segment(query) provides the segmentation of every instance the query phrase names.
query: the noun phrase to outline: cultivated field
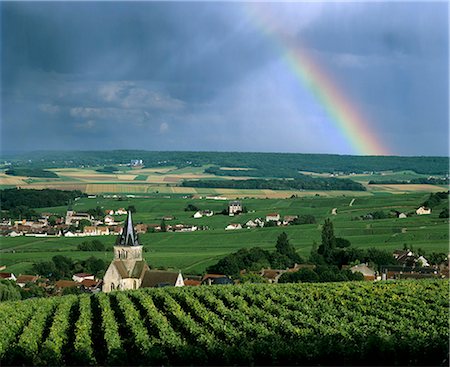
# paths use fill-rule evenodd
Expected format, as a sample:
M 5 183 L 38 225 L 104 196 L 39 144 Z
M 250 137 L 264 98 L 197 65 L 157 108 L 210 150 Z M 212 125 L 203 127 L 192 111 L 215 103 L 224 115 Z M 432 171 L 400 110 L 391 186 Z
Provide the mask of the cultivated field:
M 50 188 L 65 190 L 80 190 L 89 194 L 116 193 L 142 194 L 147 193 L 179 193 L 195 195 L 220 195 L 234 198 L 238 197 L 273 198 L 287 198 L 293 195 L 302 196 L 318 195 L 333 197 L 348 194 L 348 191 L 309 191 L 287 190 L 254 190 L 177 187 L 183 180 L 218 179 L 248 179 L 253 177 L 216 176 L 203 171 L 210 166 L 206 165 L 199 167 L 189 167 L 179 168 L 173 167 L 133 168 L 122 166 L 117 166 L 119 171 L 112 173 L 105 173 L 97 172 L 95 168 L 58 168 L 49 170 L 57 174 L 60 178 L 37 178 L 10 176 L 0 172 L 0 187 L 15 187 L 39 189 Z M 433 185 L 368 185 L 369 180 L 386 180 L 390 179 L 403 180 L 426 177 L 428 176 L 410 171 L 387 171 L 374 174 L 362 174 L 337 176 L 341 178 L 348 178 L 361 183 L 367 188 L 368 192 L 354 192 L 353 196 L 362 196 L 388 192 L 392 193 L 429 192 L 444 191 L 445 187 Z M 317 177 L 331 177 L 331 174 L 325 173 L 319 174 L 311 172 L 302 172 Z M 251 169 L 243 168 L 222 167 L 223 170 L 246 171 Z
M 0 362 L 5 365 L 207 365 L 367 365 L 373 360 L 379 365 L 443 365 L 448 355 L 448 289 L 445 281 L 400 282 L 255 285 L 150 289 L 92 295 L 55 297 L 29 300 L 25 302 L 6 302 L 0 305 Z
M 387 213 L 391 210 L 408 213 L 413 212 L 429 195 L 422 193 L 396 194 L 375 194 L 368 196 L 357 196 L 347 192 L 345 196 L 312 196 L 287 199 L 264 199 L 250 198 L 241 200 L 248 212 L 238 216 L 217 215 L 196 219 L 192 217 L 193 213 L 184 210 L 188 204 L 192 204 L 203 210 L 212 210 L 217 213 L 226 208 L 228 201 L 195 198 L 191 199 L 183 198 L 183 194 L 170 194 L 146 195 L 153 197 L 117 198 L 84 198 L 75 202 L 74 209 L 81 212 L 99 206 L 105 209 L 117 209 L 134 205 L 137 211 L 133 217 L 135 223 L 160 224 L 163 216 L 175 216 L 174 220 L 165 222 L 169 224 L 190 224 L 209 227 L 209 231 L 198 231 L 190 233 L 151 233 L 139 235 L 147 251 L 144 255 L 149 264 L 156 267 L 179 269 L 186 273 L 201 273 L 220 258 L 243 247 L 251 247 L 258 246 L 273 250 L 278 235 L 284 230 L 301 256 L 307 258 L 314 242 L 321 243 L 321 225 L 326 217 L 330 217 L 334 224 L 336 236 L 347 238 L 353 246 L 362 248 L 375 247 L 391 251 L 402 248 L 406 244 L 416 249 L 421 248 L 428 252 L 434 251 L 447 252 L 449 240 L 449 219 L 438 219 L 439 213 L 446 204 L 434 209 L 431 215 L 414 216 L 403 219 L 393 218 L 377 220 L 357 220 L 357 218 L 378 210 Z M 7 270 L 17 273 L 26 273 L 34 262 L 49 259 L 57 253 L 77 259 L 85 259 L 91 256 L 100 257 L 108 261 L 113 257 L 112 251 L 99 253 L 77 251 L 76 245 L 93 237 L 75 238 L 63 238 L 5 237 L 0 240 L 1 262 L 8 266 Z M 262 218 L 274 211 L 283 216 L 308 214 L 315 215 L 317 224 L 280 227 L 275 227 L 227 231 L 223 229 L 230 223 L 246 223 L 249 219 Z M 41 212 L 53 212 L 64 215 L 68 207 L 41 208 Z M 108 246 L 114 246 L 115 236 L 103 236 L 98 238 Z M 330 215 L 335 207 L 338 215 Z

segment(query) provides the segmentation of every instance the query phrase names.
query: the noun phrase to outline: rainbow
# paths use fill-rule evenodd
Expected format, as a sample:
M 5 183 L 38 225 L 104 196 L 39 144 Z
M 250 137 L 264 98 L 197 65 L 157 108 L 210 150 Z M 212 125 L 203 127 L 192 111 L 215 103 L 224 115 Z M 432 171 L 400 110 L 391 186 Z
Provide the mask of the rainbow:
M 305 86 L 326 111 L 331 121 L 340 132 L 344 139 L 351 145 L 355 154 L 368 155 L 391 155 L 389 151 L 371 127 L 370 121 L 360 112 L 355 104 L 346 96 L 344 92 L 319 64 L 308 54 L 307 50 L 299 45 L 281 32 L 268 14 L 261 12 L 262 8 L 255 3 L 246 3 L 245 9 L 253 23 L 267 36 L 282 55 L 294 76 Z

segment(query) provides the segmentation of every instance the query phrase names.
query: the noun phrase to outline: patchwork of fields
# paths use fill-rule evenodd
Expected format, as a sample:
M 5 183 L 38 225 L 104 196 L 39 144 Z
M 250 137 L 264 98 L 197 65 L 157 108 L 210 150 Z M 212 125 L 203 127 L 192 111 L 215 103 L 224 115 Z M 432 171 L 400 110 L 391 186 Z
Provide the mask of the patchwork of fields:
M 339 196 L 349 192 L 343 191 L 325 191 L 269 190 L 221 189 L 177 187 L 184 180 L 219 179 L 247 179 L 252 177 L 240 176 L 217 176 L 203 172 L 210 166 L 177 168 L 172 167 L 138 168 L 134 169 L 124 166 L 118 166 L 119 171 L 112 173 L 104 173 L 98 172 L 93 168 L 61 168 L 49 170 L 57 174 L 60 178 L 35 178 L 12 176 L 0 173 L 0 187 L 16 187 L 39 189 L 50 188 L 66 190 L 80 190 L 89 194 L 112 193 L 118 194 L 123 193 L 135 194 L 140 193 L 180 193 L 194 195 L 220 195 L 232 197 L 281 198 L 287 198 L 293 195 L 304 196 L 318 194 L 328 196 Z M 368 192 L 355 192 L 354 195 L 369 195 L 380 192 L 400 193 L 417 192 L 434 192 L 443 191 L 445 187 L 433 185 L 368 185 L 369 180 L 385 179 L 394 179 L 403 180 L 426 177 L 427 176 L 410 171 L 394 172 L 389 171 L 376 174 L 362 174 L 343 176 L 339 178 L 348 178 L 361 183 L 367 188 Z M 320 174 L 309 172 L 302 172 L 317 177 L 330 177 L 330 174 Z M 240 168 L 233 168 L 234 171 L 239 170 L 244 173 L 250 169 Z M 223 167 L 224 171 L 232 169 L 229 167 Z

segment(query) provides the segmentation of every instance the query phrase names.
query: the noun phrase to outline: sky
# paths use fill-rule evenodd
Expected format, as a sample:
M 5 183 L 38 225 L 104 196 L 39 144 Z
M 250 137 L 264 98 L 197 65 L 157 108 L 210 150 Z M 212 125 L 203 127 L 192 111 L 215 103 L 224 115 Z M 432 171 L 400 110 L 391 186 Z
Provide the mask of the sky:
M 348 2 L 334 3 L 302 2 L 275 3 L 265 2 L 9 2 L 1 1 L 1 151 L 143 149 L 147 150 L 244 151 L 353 154 L 448 156 L 449 151 L 449 39 L 447 2 Z

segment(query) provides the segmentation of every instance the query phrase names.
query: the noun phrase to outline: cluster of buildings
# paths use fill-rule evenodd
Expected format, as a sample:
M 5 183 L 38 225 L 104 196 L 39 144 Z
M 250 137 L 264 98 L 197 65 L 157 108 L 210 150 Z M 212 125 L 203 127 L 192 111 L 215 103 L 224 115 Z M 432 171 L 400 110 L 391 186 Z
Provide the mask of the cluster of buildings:
M 243 225 L 236 223 L 232 223 L 227 226 L 224 230 L 235 230 L 245 228 L 249 229 L 254 228 L 262 227 L 270 225 L 271 226 L 287 226 L 293 223 L 299 217 L 296 215 L 290 215 L 284 216 L 282 220 L 280 213 L 269 213 L 263 218 L 258 218 L 249 220 Z

